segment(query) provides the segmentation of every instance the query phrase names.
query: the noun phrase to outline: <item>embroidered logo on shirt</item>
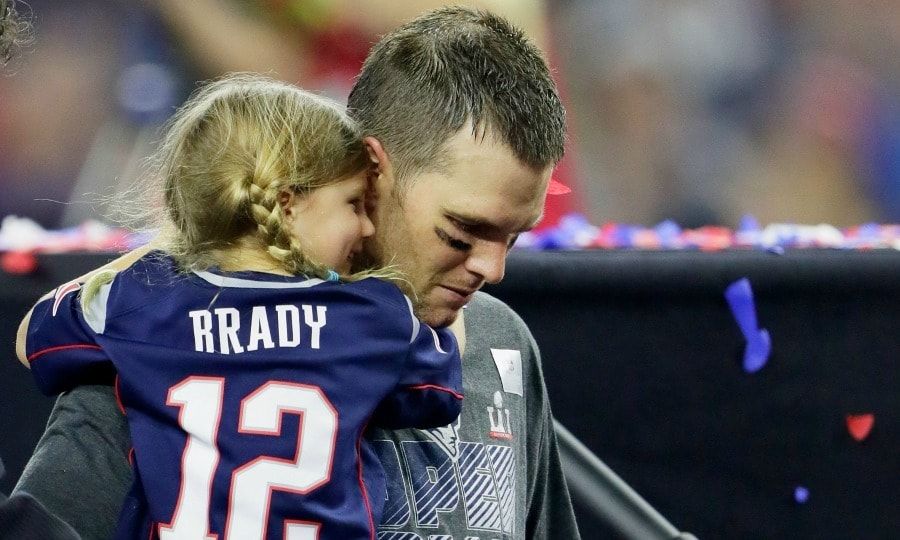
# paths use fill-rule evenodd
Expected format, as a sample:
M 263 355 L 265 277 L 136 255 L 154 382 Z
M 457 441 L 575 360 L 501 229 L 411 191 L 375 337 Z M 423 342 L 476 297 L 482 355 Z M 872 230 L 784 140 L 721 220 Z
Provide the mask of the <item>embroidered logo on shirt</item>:
M 491 353 L 502 382 L 503 390 L 508 393 L 516 394 L 520 396 L 524 396 L 523 386 L 522 363 L 521 352 L 517 350 L 490 348 Z
M 489 434 L 491 438 L 508 440 L 512 439 L 512 425 L 510 421 L 510 410 L 503 407 L 503 397 L 501 391 L 494 392 L 494 407 L 490 406 L 486 407 L 487 412 L 490 420 L 490 429 Z
M 461 424 L 461 416 L 455 422 L 443 427 L 422 430 L 428 437 L 441 446 L 454 461 L 456 460 L 459 452 L 458 446 L 459 440 L 458 430 Z
M 76 281 L 72 281 L 57 288 L 54 297 L 54 302 L 52 310 L 52 316 L 56 317 L 59 306 L 66 295 L 81 289 L 81 284 Z

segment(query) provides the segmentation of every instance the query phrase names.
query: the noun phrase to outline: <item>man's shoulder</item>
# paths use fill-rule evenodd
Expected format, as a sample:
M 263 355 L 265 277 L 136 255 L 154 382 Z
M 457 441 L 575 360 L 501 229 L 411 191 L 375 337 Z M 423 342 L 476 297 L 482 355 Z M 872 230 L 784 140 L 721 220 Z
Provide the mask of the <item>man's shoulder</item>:
M 397 285 L 385 279 L 370 277 L 357 281 L 344 284 L 357 294 L 363 295 L 375 302 L 383 304 L 385 303 L 402 308 L 401 312 L 405 312 L 410 304 L 408 299 Z
M 491 316 L 500 314 L 510 315 L 508 314 L 516 315 L 512 308 L 501 300 L 483 291 L 479 291 L 474 294 L 472 301 L 466 306 L 466 316 Z
M 478 292 L 467 306 L 465 313 L 467 343 L 467 350 L 471 348 L 505 348 L 532 351 L 534 348 L 532 335 L 525 323 L 515 311 L 502 301 L 486 293 Z
M 502 327 L 526 329 L 526 325 L 519 315 L 509 306 L 501 300 L 484 292 L 480 291 L 474 295 L 472 300 L 467 306 L 465 312 L 466 319 L 470 321 L 475 322 L 480 326 L 486 326 L 492 328 Z

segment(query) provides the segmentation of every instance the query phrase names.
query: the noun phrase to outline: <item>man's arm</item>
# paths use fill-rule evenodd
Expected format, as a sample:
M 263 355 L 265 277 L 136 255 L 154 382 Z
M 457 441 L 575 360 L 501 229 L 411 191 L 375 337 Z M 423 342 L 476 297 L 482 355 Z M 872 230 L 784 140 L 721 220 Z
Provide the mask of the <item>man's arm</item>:
M 551 409 L 542 370 L 539 351 L 530 332 L 520 320 L 530 346 L 530 353 L 534 355 L 534 361 L 529 363 L 533 371 L 526 371 L 526 395 L 532 396 L 528 408 L 528 441 L 529 457 L 527 482 L 528 486 L 526 528 L 529 538 L 559 538 L 576 539 L 580 537 L 560 457 L 556 435 L 554 430 Z
M 144 0 L 147 5 L 156 9 L 162 19 L 178 38 L 185 49 L 198 63 L 206 76 L 217 76 L 229 72 L 261 72 L 288 81 L 303 81 L 310 54 L 301 34 L 293 34 L 241 8 L 236 2 L 228 0 Z
M 576 539 L 580 537 L 573 510 L 567 485 L 561 463 L 556 437 L 549 412 L 542 424 L 536 445 L 537 459 L 532 463 L 533 467 L 529 476 L 528 510 L 526 525 L 530 538 L 561 538 Z
M 208 76 L 213 77 L 229 72 L 262 72 L 290 82 L 305 82 L 311 57 L 315 52 L 307 41 L 314 29 L 299 23 L 293 32 L 250 12 L 231 0 L 144 0 L 144 4 L 154 9 L 177 37 L 184 48 Z M 441 0 L 329 0 L 316 6 L 319 17 L 318 24 L 354 27 L 371 36 L 382 35 L 423 12 L 453 3 Z M 545 0 L 476 0 L 468 3 L 475 7 L 489 10 L 507 17 L 520 27 L 544 50 L 547 43 Z
M 58 399 L 50 416 L 47 427 L 13 492 L 25 492 L 33 496 L 48 510 L 73 527 L 86 540 L 112 538 L 120 509 L 133 477 L 126 458 L 131 444 L 124 415 L 118 410 L 112 387 L 106 386 L 82 386 L 61 395 Z
M 560 538 L 575 540 L 580 538 L 569 493 L 561 463 L 548 395 L 542 371 L 539 350 L 528 328 L 519 316 L 502 302 L 485 294 L 478 294 L 478 309 L 469 310 L 467 323 L 473 328 L 480 328 L 491 334 L 491 342 L 501 343 L 503 347 L 520 351 L 521 355 L 523 389 L 526 402 L 524 434 L 526 438 L 524 453 L 525 466 L 521 478 L 525 485 L 525 495 L 524 508 L 516 510 L 524 513 L 526 539 Z M 476 343 L 474 337 L 469 345 Z

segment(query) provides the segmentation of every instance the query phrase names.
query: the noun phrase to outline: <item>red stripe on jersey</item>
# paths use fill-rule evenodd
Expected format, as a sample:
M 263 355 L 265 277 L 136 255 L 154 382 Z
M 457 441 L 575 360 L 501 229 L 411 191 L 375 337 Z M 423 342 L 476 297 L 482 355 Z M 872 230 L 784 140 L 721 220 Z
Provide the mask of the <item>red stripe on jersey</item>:
M 408 386 L 407 388 L 411 389 L 420 390 L 428 390 L 428 389 L 440 391 L 445 392 L 450 394 L 457 399 L 464 400 L 464 396 L 453 390 L 448 388 L 436 385 L 430 384 L 421 384 L 423 385 Z
M 28 357 L 28 362 L 31 363 L 39 357 L 45 354 L 64 350 L 75 349 L 82 349 L 103 350 L 100 346 L 92 344 L 70 344 L 72 345 L 67 345 L 51 347 L 40 350 Z
M 114 385 L 113 384 L 114 390 L 114 394 L 117 405 L 123 415 L 127 415 L 125 408 L 121 400 L 121 395 L 119 387 L 120 380 L 118 373 L 115 378 Z

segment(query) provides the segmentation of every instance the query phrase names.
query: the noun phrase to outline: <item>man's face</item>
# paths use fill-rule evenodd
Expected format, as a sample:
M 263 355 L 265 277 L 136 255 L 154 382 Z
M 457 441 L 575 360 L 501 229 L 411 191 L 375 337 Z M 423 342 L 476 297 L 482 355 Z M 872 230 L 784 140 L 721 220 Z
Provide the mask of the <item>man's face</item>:
M 403 193 L 395 193 L 392 174 L 383 174 L 374 185 L 376 200 L 373 216 L 375 235 L 368 248 L 376 261 L 397 266 L 408 278 L 416 295 L 417 315 L 431 326 L 445 326 L 454 321 L 459 311 L 485 283 L 498 283 L 504 276 L 506 255 L 518 234 L 533 227 L 540 220 L 552 167 L 537 171 L 521 163 L 506 144 L 480 133 L 477 139 L 467 125 L 448 141 L 446 156 L 449 166 L 439 171 L 424 172 L 411 179 L 410 187 Z

